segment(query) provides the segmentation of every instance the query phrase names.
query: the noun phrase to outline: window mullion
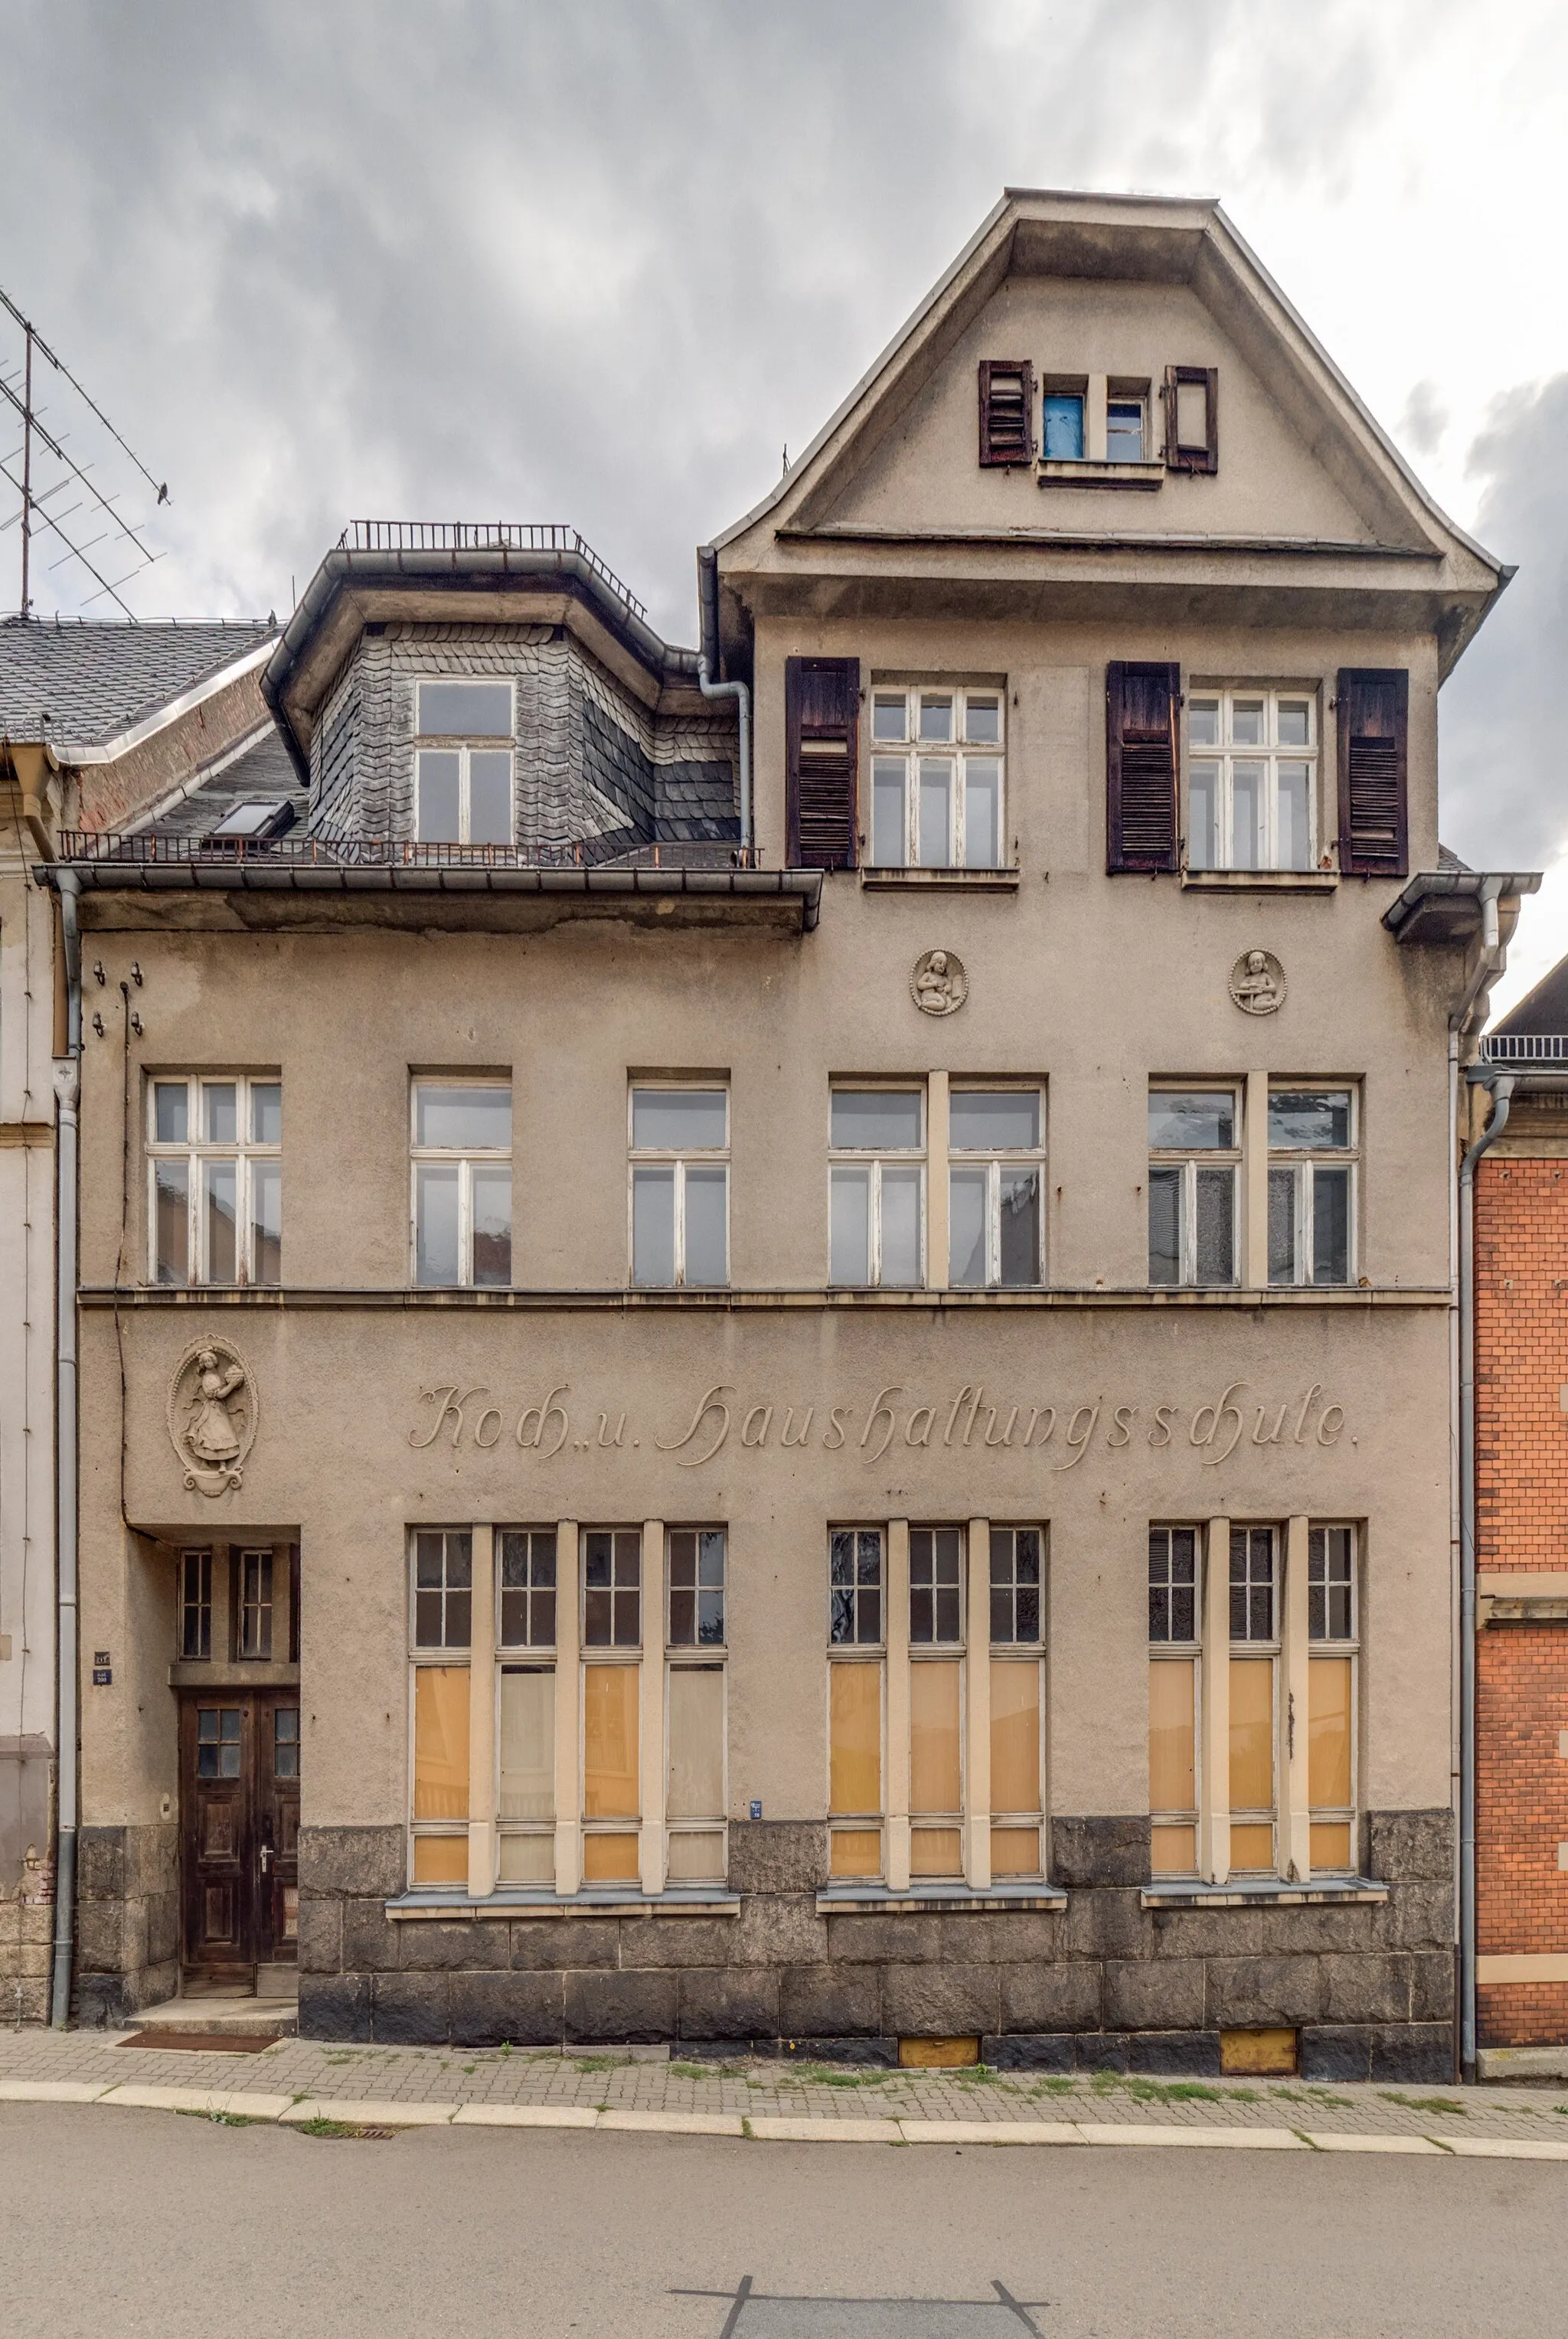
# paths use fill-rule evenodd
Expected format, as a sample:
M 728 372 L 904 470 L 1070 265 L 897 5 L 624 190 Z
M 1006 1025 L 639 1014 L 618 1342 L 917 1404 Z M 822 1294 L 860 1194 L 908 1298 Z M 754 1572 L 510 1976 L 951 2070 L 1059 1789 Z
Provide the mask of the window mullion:
M 677 1158 L 672 1163 L 672 1208 L 673 1215 L 672 1241 L 674 1278 L 676 1286 L 683 1286 L 685 1280 L 685 1161 Z
M 870 1189 L 869 1259 L 870 1279 L 873 1287 L 881 1287 L 882 1238 L 881 1179 L 882 1165 L 879 1160 L 870 1163 Z
M 459 1276 L 461 1284 L 471 1286 L 473 1282 L 472 1232 L 472 1161 L 465 1157 L 459 1163 Z
M 994 1160 L 987 1164 L 987 1283 L 993 1288 L 1001 1283 L 1001 1206 L 1000 1192 L 1001 1163 Z
M 949 790 L 950 804 L 950 866 L 957 867 L 963 864 L 965 831 L 963 798 L 967 781 L 965 760 L 962 752 L 955 749 L 952 757 L 952 775 Z M 962 707 L 955 699 L 955 724 L 962 720 Z

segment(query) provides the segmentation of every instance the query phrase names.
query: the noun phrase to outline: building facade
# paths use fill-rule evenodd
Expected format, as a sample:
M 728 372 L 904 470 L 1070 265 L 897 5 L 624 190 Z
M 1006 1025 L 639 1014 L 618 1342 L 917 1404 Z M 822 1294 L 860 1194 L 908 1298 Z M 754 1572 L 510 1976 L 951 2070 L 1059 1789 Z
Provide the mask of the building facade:
M 56 1524 L 56 1129 L 61 1114 L 75 1115 L 76 1073 L 66 1050 L 64 977 L 56 904 L 35 882 L 39 866 L 55 858 L 59 831 L 161 818 L 177 827 L 183 801 L 200 785 L 212 802 L 244 763 L 250 789 L 258 765 L 287 767 L 259 693 L 258 670 L 274 630 L 271 625 L 134 625 L 11 619 L 0 623 L 0 2007 L 21 2021 L 47 2015 L 55 1918 L 55 1842 L 59 1815 Z
M 1568 1244 L 1568 971 L 1559 965 L 1488 1035 L 1485 1090 L 1477 1092 L 1475 1120 L 1497 1130 L 1474 1172 L 1476 1615 L 1475 1651 L 1476 2036 L 1482 2071 L 1568 2068 L 1568 1470 L 1563 1453 L 1568 1406 L 1568 1357 L 1560 1326 Z
M 1436 692 L 1503 581 L 1435 508 L 1214 206 L 1011 194 L 776 490 L 701 558 L 702 651 L 671 650 L 587 548 L 555 531 L 363 528 L 327 558 L 268 665 L 264 688 L 310 800 L 296 833 L 74 839 L 65 859 L 89 960 L 141 969 L 140 1028 L 83 1041 L 83 1840 L 77 2003 L 108 2019 L 196 1981 L 299 1979 L 301 2028 L 330 2038 L 537 2043 L 647 2039 L 818 2056 L 975 2051 L 997 2064 L 1443 2077 L 1453 2066 L 1452 1054 L 1472 1051 L 1489 965 L 1484 897 L 1511 923 L 1518 884 L 1462 872 L 1437 843 Z

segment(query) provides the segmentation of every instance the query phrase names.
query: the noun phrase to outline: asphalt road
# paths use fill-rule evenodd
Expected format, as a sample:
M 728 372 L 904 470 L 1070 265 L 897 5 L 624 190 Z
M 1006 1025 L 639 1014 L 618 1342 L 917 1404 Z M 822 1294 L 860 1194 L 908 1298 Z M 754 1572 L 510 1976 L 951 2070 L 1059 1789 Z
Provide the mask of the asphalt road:
M 1568 2166 L 1145 2149 L 893 2147 L 441 2128 L 376 2140 L 331 2138 L 116 2108 L 0 2106 L 0 2252 L 7 2329 L 60 2339 L 252 2333 L 298 2339 L 492 2339 L 578 2334 L 609 2339 L 1021 2339 L 1031 2326 L 1044 2339 L 1247 2339 L 1405 2338 L 1559 2339 L 1568 2323 Z

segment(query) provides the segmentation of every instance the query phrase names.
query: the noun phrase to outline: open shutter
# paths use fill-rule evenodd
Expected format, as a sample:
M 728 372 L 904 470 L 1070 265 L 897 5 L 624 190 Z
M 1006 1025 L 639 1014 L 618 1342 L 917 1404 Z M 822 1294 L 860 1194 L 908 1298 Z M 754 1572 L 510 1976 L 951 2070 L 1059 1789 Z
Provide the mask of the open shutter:
M 785 684 L 787 781 L 787 844 L 790 866 L 823 869 L 852 868 L 856 864 L 857 780 L 860 683 L 860 661 L 851 658 L 793 657 L 786 659 Z
M 1178 365 L 1166 368 L 1164 392 L 1166 428 L 1165 462 L 1168 469 L 1196 474 L 1215 474 L 1218 470 L 1218 369 Z
M 1342 669 L 1337 678 L 1337 732 L 1340 869 L 1343 873 L 1401 877 L 1407 873 L 1407 735 L 1408 673 L 1402 669 Z
M 1177 712 L 1181 676 L 1176 664 L 1111 662 L 1107 668 L 1107 865 L 1109 873 L 1173 873 L 1178 867 Z
M 979 363 L 979 461 L 981 467 L 1016 466 L 1030 463 L 1035 453 L 1034 429 L 1035 375 L 1029 360 L 987 360 Z

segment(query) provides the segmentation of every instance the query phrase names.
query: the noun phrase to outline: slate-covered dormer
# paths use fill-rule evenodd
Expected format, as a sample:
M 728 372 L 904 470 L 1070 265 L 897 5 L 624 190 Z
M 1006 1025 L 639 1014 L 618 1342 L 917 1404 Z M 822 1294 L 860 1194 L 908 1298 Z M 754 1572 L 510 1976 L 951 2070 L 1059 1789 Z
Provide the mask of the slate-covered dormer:
M 531 856 L 598 863 L 673 847 L 675 858 L 727 858 L 740 841 L 733 704 L 705 700 L 697 685 L 695 652 L 668 647 L 649 629 L 640 607 L 580 541 L 557 530 L 359 526 L 322 562 L 289 627 L 265 682 L 283 734 L 310 785 L 310 826 L 317 835 L 440 846 L 516 846 Z

